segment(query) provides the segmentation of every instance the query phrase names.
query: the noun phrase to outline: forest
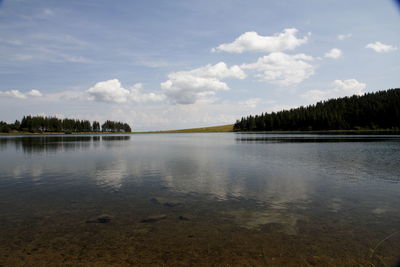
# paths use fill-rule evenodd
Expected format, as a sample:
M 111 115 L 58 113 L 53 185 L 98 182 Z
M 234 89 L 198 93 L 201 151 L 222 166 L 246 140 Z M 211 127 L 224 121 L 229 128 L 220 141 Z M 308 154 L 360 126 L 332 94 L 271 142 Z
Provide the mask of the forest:
M 371 93 L 367 93 L 360 96 L 356 95 L 349 97 L 338 98 L 320 102 L 312 105 L 277 112 L 265 113 L 259 115 L 243 117 L 234 124 L 234 131 L 312 131 L 335 130 L 378 130 L 383 129 L 400 130 L 400 88 Z
M 15 132 L 29 132 L 34 133 L 57 132 L 75 133 L 84 132 L 131 132 L 131 127 L 126 123 L 112 121 L 108 120 L 100 126 L 100 123 L 96 121 L 90 122 L 89 120 L 85 120 L 71 119 L 67 118 L 61 119 L 56 117 L 34 116 L 24 116 L 21 121 L 17 120 L 13 123 L 9 124 L 0 120 L 0 132 L 4 133 Z

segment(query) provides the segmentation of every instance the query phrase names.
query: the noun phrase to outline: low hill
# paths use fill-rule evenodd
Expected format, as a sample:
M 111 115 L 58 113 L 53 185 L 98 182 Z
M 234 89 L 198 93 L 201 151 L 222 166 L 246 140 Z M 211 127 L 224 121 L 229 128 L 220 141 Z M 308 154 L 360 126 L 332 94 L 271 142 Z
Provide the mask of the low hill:
M 195 128 L 185 129 L 176 130 L 158 131 L 154 131 L 150 133 L 192 133 L 211 132 L 232 132 L 233 130 L 233 124 L 229 124 L 229 125 L 216 126 L 208 127 Z

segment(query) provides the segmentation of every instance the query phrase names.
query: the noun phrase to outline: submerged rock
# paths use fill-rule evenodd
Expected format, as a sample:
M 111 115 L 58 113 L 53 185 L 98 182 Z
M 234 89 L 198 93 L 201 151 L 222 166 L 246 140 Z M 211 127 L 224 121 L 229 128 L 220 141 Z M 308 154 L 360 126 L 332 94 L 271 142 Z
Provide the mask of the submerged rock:
M 151 223 L 159 221 L 164 219 L 168 217 L 164 214 L 159 214 L 161 215 L 156 215 L 150 216 L 140 221 L 143 223 Z
M 179 220 L 184 221 L 189 221 L 190 219 L 188 217 L 180 215 L 178 218 Z
M 150 202 L 156 204 L 160 204 L 166 207 L 175 207 L 180 205 L 183 203 L 174 200 L 166 199 L 168 198 L 159 197 L 155 197 L 150 199 Z
M 153 198 L 151 198 L 150 201 L 151 203 L 156 204 L 160 204 L 159 198 L 155 197 Z
M 112 218 L 112 216 L 108 215 L 102 215 L 98 217 L 93 219 L 87 220 L 86 223 L 107 223 L 111 222 Z
M 181 204 L 180 202 L 171 201 L 163 203 L 164 206 L 169 207 L 173 207 L 181 205 Z

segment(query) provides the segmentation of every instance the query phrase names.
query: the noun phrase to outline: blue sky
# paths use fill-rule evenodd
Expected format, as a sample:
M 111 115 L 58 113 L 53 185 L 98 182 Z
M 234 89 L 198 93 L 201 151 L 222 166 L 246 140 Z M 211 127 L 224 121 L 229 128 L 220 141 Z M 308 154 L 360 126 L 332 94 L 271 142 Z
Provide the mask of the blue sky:
M 103 121 L 109 119 L 127 121 L 136 130 L 172 129 L 233 123 L 242 116 L 310 104 L 325 99 L 400 87 L 400 10 L 394 1 L 316 1 L 241 1 L 237 0 L 199 1 L 178 0 L 174 1 L 87 1 L 2 0 L 0 6 L 0 119 L 11 122 L 28 114 L 50 115 Z

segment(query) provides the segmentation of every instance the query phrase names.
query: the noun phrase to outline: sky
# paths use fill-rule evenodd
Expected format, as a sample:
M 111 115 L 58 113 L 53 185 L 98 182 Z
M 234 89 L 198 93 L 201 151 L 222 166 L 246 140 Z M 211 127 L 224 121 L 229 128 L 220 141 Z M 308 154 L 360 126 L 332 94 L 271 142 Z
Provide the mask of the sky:
M 159 0 L 137 1 L 75 0 L 66 1 L 44 0 L 0 0 L 0 120 L 11 122 L 25 115 L 42 115 L 103 121 L 110 119 L 129 123 L 135 131 L 177 129 L 230 124 L 244 116 L 308 105 L 322 100 L 400 87 L 400 9 L 394 0 L 351 0 L 347 1 L 327 0 L 288 0 L 276 1 L 254 0 Z

